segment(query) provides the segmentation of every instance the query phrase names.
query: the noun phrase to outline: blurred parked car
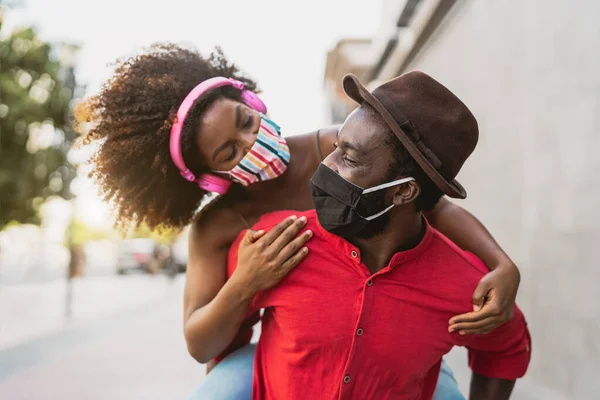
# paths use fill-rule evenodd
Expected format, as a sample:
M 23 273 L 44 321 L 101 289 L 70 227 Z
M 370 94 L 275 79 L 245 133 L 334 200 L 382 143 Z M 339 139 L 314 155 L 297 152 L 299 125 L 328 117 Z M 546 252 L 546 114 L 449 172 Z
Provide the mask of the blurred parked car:
M 135 239 L 126 239 L 120 242 L 117 266 L 117 274 L 123 274 L 131 272 L 147 272 L 152 258 L 155 247 L 153 239 L 141 238 Z

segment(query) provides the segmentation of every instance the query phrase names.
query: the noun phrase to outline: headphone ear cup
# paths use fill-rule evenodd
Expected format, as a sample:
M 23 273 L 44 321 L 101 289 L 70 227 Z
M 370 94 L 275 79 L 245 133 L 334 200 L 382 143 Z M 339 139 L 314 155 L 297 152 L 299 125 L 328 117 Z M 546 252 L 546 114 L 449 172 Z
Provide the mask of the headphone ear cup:
M 200 188 L 210 192 L 214 192 L 223 195 L 227 193 L 233 182 L 229 180 L 219 176 L 211 174 L 202 174 L 196 182 Z
M 267 108 L 263 101 L 253 92 L 247 90 L 243 90 L 241 95 L 243 102 L 253 109 L 261 113 L 266 114 Z

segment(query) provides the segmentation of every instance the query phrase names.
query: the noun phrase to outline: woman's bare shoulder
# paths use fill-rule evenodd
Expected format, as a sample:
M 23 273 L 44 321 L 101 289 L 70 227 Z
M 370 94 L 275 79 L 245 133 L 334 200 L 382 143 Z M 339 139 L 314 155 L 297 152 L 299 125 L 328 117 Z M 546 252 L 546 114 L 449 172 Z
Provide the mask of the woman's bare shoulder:
M 334 149 L 334 145 L 337 140 L 337 136 L 340 125 L 335 125 L 337 126 L 332 126 L 320 129 L 319 132 L 319 145 L 321 152 L 321 158 L 323 159 L 329 155 Z
M 320 129 L 320 135 L 324 137 L 336 137 L 341 125 L 334 125 L 323 128 Z
M 218 248 L 229 247 L 239 234 L 243 230 L 247 228 L 239 213 L 224 200 L 217 198 L 203 208 L 193 220 L 190 232 L 191 239 L 202 247 Z

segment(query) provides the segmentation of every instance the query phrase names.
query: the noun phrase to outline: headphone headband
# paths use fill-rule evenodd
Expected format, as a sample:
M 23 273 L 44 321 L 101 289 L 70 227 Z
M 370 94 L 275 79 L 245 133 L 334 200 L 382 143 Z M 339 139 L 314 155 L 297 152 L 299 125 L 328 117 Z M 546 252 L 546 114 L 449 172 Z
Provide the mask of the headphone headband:
M 200 188 L 221 194 L 225 194 L 228 190 L 232 183 L 230 180 L 210 174 L 203 174 L 196 179 L 196 176 L 186 167 L 181 150 L 181 141 L 182 129 L 187 115 L 197 99 L 203 94 L 213 89 L 224 86 L 231 86 L 242 91 L 242 100 L 250 107 L 262 113 L 266 113 L 266 107 L 262 101 L 253 93 L 244 89 L 244 83 L 233 78 L 217 77 L 213 77 L 202 82 L 192 89 L 192 90 L 185 98 L 179 107 L 175 120 L 171 129 L 170 138 L 170 152 L 172 160 L 179 170 L 182 177 L 191 182 L 196 182 Z

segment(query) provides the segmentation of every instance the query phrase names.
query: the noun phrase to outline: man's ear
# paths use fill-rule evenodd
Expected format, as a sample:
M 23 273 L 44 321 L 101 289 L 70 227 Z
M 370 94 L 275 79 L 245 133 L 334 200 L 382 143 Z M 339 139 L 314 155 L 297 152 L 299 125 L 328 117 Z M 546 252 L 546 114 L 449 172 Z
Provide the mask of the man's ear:
M 420 187 L 415 181 L 411 181 L 404 184 L 397 186 L 394 193 L 393 200 L 393 205 L 396 206 L 407 204 L 416 200 L 416 198 L 420 195 L 421 191 Z

